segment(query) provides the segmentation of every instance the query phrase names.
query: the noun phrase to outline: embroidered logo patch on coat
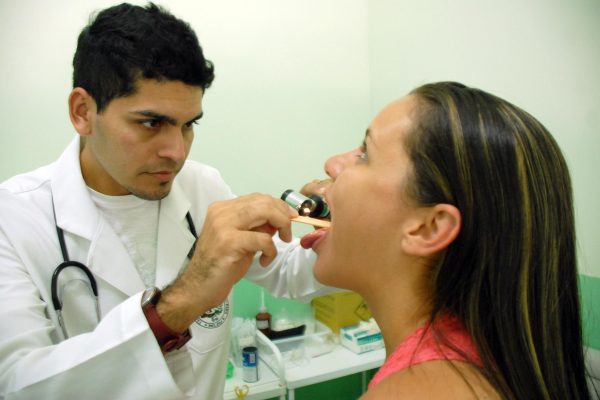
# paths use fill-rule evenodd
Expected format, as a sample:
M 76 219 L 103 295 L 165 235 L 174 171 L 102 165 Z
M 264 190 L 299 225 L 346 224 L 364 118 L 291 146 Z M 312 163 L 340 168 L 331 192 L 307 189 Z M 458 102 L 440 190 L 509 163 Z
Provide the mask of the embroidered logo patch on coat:
M 195 321 L 199 325 L 204 328 L 210 329 L 214 329 L 220 327 L 226 320 L 230 312 L 230 308 L 229 301 L 225 300 L 222 304 L 207 311 Z

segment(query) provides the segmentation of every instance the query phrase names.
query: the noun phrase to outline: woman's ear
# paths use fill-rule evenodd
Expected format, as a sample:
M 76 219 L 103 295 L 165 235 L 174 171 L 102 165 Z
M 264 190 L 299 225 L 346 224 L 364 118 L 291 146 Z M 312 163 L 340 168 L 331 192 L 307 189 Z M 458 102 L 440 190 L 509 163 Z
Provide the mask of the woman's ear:
M 459 210 L 455 206 L 448 204 L 438 204 L 432 207 L 429 207 L 418 210 L 415 216 L 410 219 L 404 230 L 402 244 L 404 251 L 408 254 L 419 256 L 430 256 L 448 247 L 456 238 L 460 232 L 461 224 L 461 215 Z
M 68 103 L 69 107 L 69 113 L 72 124 L 77 132 L 81 135 L 84 136 L 90 135 L 92 130 L 92 124 L 93 112 L 95 109 L 95 102 L 86 90 L 80 87 L 75 87 L 69 95 Z

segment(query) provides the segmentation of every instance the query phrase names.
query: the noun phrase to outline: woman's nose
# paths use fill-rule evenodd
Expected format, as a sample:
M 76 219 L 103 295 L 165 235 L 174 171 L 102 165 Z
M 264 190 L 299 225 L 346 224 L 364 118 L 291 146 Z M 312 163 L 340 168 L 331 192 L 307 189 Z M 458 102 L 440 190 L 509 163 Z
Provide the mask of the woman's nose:
M 357 156 L 361 153 L 359 149 L 356 149 L 351 151 L 333 156 L 326 161 L 324 166 L 325 172 L 330 177 L 335 180 L 342 172 L 347 167 L 354 164 Z

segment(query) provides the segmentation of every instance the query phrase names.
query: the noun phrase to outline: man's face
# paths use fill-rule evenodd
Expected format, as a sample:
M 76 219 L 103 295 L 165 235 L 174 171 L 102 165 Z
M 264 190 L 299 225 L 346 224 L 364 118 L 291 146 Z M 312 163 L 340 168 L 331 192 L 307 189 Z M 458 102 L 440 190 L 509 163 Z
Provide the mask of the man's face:
M 92 110 L 90 121 L 90 132 L 85 137 L 85 143 L 80 155 L 81 165 L 84 179 L 89 187 L 101 193 L 109 195 L 123 195 L 132 194 L 143 199 L 156 200 L 164 198 L 170 192 L 174 178 L 181 169 L 189 153 L 194 136 L 193 124 L 202 117 L 202 87 L 190 86 L 178 81 L 139 80 L 136 93 L 130 96 L 113 99 L 100 115 Z

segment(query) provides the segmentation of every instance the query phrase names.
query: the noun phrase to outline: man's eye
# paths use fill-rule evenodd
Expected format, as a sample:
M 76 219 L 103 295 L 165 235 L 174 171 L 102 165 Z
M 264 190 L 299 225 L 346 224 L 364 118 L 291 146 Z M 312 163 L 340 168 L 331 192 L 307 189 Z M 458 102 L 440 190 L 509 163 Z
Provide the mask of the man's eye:
M 154 119 L 152 120 L 142 121 L 141 124 L 146 127 L 152 129 L 156 129 L 160 128 L 162 121 Z
M 191 121 L 185 124 L 186 129 L 187 128 L 190 128 L 194 126 L 192 125 L 198 125 L 198 121 L 196 120 L 192 121 Z

